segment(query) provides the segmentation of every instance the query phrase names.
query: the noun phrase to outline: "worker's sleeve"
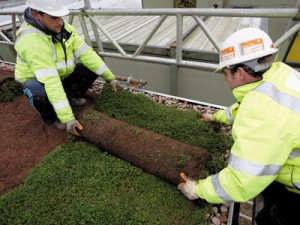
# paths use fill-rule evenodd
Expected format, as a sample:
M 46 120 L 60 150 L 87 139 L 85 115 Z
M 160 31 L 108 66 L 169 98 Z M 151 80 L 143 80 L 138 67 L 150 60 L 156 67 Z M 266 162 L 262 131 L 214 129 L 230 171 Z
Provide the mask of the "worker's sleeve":
M 26 61 L 31 70 L 34 74 L 37 80 L 43 84 L 48 98 L 61 122 L 64 123 L 74 119 L 74 116 L 65 92 L 53 58 L 53 47 L 49 41 L 45 38 L 41 38 L 40 34 L 34 33 L 25 35 L 17 41 L 16 49 L 21 58 Z
M 239 111 L 233 126 L 233 131 L 234 145 L 232 146 L 230 160 L 229 158 L 228 166 L 218 173 L 198 181 L 197 192 L 200 197 L 211 203 L 238 202 L 244 202 L 256 196 L 270 184 L 275 180 L 280 170 L 290 155 L 292 143 L 289 130 L 287 111 L 284 107 L 279 106 L 276 102 L 269 97 L 258 92 L 251 92 L 244 98 L 243 102 L 240 106 Z
M 108 67 L 103 61 L 99 55 L 88 45 L 86 43 L 83 38 L 78 35 L 75 29 L 74 30 L 72 34 L 73 36 L 74 34 L 74 40 L 73 45 L 75 57 L 90 70 L 100 76 L 106 81 L 110 81 L 115 79 L 115 77 L 111 70 Z
M 223 110 L 220 110 L 212 115 L 212 117 L 214 120 L 214 121 L 228 125 L 232 125 L 236 116 L 239 107 L 239 103 L 237 102 Z

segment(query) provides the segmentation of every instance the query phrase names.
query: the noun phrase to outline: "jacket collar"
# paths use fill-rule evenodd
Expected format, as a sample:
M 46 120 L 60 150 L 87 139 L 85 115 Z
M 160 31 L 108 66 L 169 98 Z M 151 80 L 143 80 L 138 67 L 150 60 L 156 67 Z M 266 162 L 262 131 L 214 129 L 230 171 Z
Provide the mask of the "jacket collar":
M 263 74 L 263 75 L 261 80 L 260 80 L 253 82 L 242 85 L 233 89 L 232 92 L 234 96 L 239 103 L 241 103 L 245 95 L 256 88 L 257 87 L 272 76 L 271 70 L 272 66 Z
M 257 81 L 245 84 L 238 87 L 234 88 L 232 92 L 234 96 L 239 103 L 241 103 L 245 95 L 254 89 L 258 86 L 263 82 L 263 78 L 262 80 Z

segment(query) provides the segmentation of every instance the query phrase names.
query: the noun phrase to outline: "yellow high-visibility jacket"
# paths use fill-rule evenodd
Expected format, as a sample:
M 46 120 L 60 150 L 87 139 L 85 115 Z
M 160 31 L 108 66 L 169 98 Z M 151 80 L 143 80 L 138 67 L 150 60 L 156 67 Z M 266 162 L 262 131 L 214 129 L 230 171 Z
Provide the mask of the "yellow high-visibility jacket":
M 256 196 L 275 180 L 285 185 L 288 190 L 300 194 L 300 87 L 300 73 L 283 63 L 278 62 L 272 64 L 271 68 L 265 72 L 263 82 L 256 82 L 243 85 L 234 89 L 233 93 L 237 100 L 241 103 L 232 128 L 234 143 L 231 150 L 231 155 L 227 167 L 222 170 L 218 173 L 201 180 L 197 181 L 197 192 L 200 197 L 212 203 L 237 202 L 244 202 Z
M 64 24 L 65 28 L 71 35 L 68 40 L 63 39 L 64 46 L 59 42 L 52 43 L 52 37 L 31 25 L 26 22 L 24 22 L 17 32 L 17 38 L 15 46 L 17 53 L 17 61 L 15 75 L 16 80 L 23 83 L 30 79 L 36 78 L 40 82 L 44 84 L 45 90 L 48 98 L 61 122 L 65 123 L 74 119 L 75 118 L 64 90 L 61 80 L 70 75 L 75 70 L 75 60 L 77 60 L 83 64 L 89 69 L 97 74 L 102 76 L 107 82 L 115 79 L 115 77 L 96 52 L 93 51 L 77 33 L 74 27 L 65 22 Z

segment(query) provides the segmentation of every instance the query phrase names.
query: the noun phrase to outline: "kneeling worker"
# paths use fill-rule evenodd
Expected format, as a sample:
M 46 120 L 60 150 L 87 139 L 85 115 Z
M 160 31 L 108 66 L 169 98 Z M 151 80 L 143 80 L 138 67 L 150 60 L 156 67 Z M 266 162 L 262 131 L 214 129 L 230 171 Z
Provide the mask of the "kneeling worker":
M 28 7 L 24 12 L 24 17 L 25 21 L 21 26 L 17 32 L 17 38 L 15 46 L 17 54 L 17 61 L 15 75 L 15 79 L 23 84 L 24 92 L 29 99 L 31 105 L 34 106 L 41 115 L 42 119 L 47 123 L 53 123 L 58 129 L 67 129 L 67 131 L 75 135 L 79 135 L 77 129 L 82 130 L 82 126 L 76 119 L 73 113 L 71 106 L 77 106 L 84 105 L 86 101 L 83 96 L 88 89 L 99 76 L 111 84 L 112 88 L 115 90 L 118 83 L 114 75 L 111 71 L 105 64 L 97 53 L 93 51 L 77 33 L 74 27 L 64 21 L 61 17 L 69 14 L 69 10 L 62 4 L 61 0 L 27 0 L 26 4 Z
M 300 206 L 300 85 L 300 73 L 282 62 L 273 62 L 272 55 L 277 52 L 270 37 L 264 32 L 255 28 L 245 28 L 229 36 L 221 46 L 219 71 L 223 71 L 225 80 L 239 103 L 232 129 L 232 134 L 234 141 L 229 159 L 228 166 L 218 173 L 203 179 L 195 181 L 183 176 L 185 182 L 178 186 L 184 195 L 191 200 L 201 198 L 211 203 L 244 202 L 255 197 L 261 193 L 264 198 L 266 204 L 256 218 L 256 224 L 261 225 L 292 225 L 299 224 L 298 214 Z

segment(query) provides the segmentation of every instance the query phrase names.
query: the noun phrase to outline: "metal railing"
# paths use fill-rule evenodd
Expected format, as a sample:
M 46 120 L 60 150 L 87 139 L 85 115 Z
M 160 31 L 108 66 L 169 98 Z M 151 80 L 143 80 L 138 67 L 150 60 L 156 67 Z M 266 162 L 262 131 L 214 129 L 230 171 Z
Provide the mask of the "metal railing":
M 92 47 L 92 40 L 85 22 L 84 18 L 88 18 L 92 27 L 94 37 L 96 42 L 96 46 L 101 56 L 106 56 L 110 57 L 163 64 L 173 65 L 181 67 L 199 68 L 205 70 L 212 71 L 216 69 L 217 65 L 213 63 L 203 62 L 195 60 L 183 60 L 183 16 L 190 16 L 194 19 L 197 25 L 201 28 L 216 50 L 220 51 L 220 44 L 213 34 L 204 22 L 203 18 L 212 16 L 217 17 L 249 17 L 272 18 L 289 18 L 292 22 L 284 34 L 279 39 L 275 41 L 275 46 L 279 48 L 288 42 L 290 38 L 300 30 L 300 18 L 299 7 L 294 8 L 276 9 L 209 9 L 207 8 L 203 9 L 199 8 L 195 9 L 116 9 L 112 10 L 106 9 L 96 10 L 92 10 L 88 0 L 85 0 L 85 10 L 70 10 L 69 21 L 72 24 L 74 17 L 78 17 L 86 42 Z M 105 26 L 95 19 L 94 16 L 159 16 L 159 18 L 142 43 L 140 43 L 135 51 L 131 54 L 127 53 L 105 27 Z M 169 16 L 176 16 L 176 45 L 175 58 L 165 58 L 157 56 L 150 56 L 142 55 L 143 51 L 153 36 L 158 30 Z M 0 10 L 0 15 L 10 15 L 12 18 L 12 29 L 13 37 L 11 41 L 0 29 L 0 36 L 4 39 L 0 43 L 9 45 L 13 44 L 15 40 L 18 20 L 22 22 L 23 11 Z M 100 30 L 116 49 L 118 53 L 112 52 L 104 52 L 103 44 L 99 35 Z M 231 220 L 227 223 L 232 225 L 233 209 L 234 204 L 232 204 L 230 212 L 231 214 Z
M 70 10 L 69 21 L 71 24 L 75 16 L 78 16 L 81 26 L 86 41 L 89 45 L 93 45 L 84 18 L 88 18 L 91 24 L 96 42 L 97 47 L 101 56 L 106 56 L 115 58 L 119 58 L 171 65 L 176 65 L 182 67 L 200 68 L 205 70 L 212 71 L 216 69 L 217 65 L 213 63 L 202 62 L 198 60 L 184 60 L 182 56 L 183 48 L 183 16 L 189 16 L 193 17 L 199 27 L 200 27 L 216 49 L 220 49 L 220 45 L 205 23 L 202 18 L 206 16 L 223 17 L 249 17 L 272 18 L 289 18 L 295 21 L 294 25 L 275 42 L 275 46 L 279 48 L 293 36 L 296 32 L 300 30 L 300 17 L 298 8 L 274 9 L 218 9 L 208 8 L 204 9 L 200 8 L 192 9 L 116 9 L 111 10 L 107 9 L 93 10 L 87 8 L 83 10 Z M 103 25 L 96 20 L 93 16 L 158 16 L 160 17 L 156 24 L 148 34 L 144 41 L 141 43 L 133 54 L 128 54 L 112 36 Z M 167 18 L 170 16 L 176 16 L 176 45 L 175 58 L 165 58 L 157 56 L 150 56 L 142 55 L 143 50 L 149 41 Z M 17 27 L 17 23 L 16 16 L 20 21 L 24 20 L 22 18 L 23 11 L 0 10 L 0 15 L 12 15 L 12 25 L 13 39 L 12 41 L 6 37 L 4 33 L 0 31 L 0 35 L 4 40 L 0 42 L 10 44 L 14 41 Z M 102 43 L 99 34 L 99 29 L 117 50 L 119 52 L 104 52 Z
M 25 4 L 26 0 L 3 0 L 5 1 L 1 1 L 0 4 L 0 9 L 5 8 L 12 7 Z

